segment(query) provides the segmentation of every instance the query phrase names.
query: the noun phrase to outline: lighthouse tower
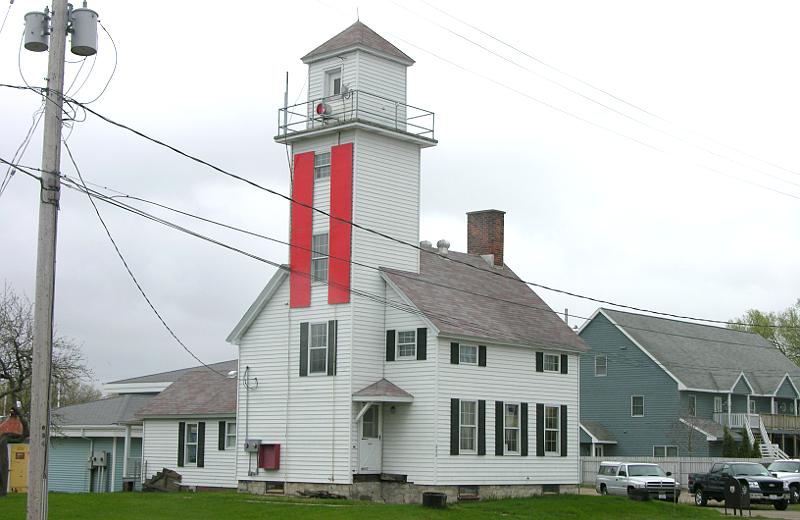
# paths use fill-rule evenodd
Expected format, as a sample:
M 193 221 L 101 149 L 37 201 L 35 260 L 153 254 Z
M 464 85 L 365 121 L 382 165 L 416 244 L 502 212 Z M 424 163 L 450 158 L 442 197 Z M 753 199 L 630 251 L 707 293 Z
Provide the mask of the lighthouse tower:
M 292 162 L 289 270 L 279 270 L 228 339 L 239 346 L 241 384 L 237 408 L 239 438 L 254 441 L 248 450 L 237 454 L 237 479 L 245 489 L 260 490 L 266 482 L 351 485 L 355 474 L 381 474 L 382 407 L 366 407 L 353 394 L 382 380 L 384 374 L 386 330 L 385 323 L 387 288 L 378 268 L 391 268 L 417 274 L 420 267 L 419 250 L 408 246 L 419 244 L 420 182 L 420 150 L 436 145 L 432 113 L 406 104 L 406 71 L 415 61 L 361 22 L 357 22 L 301 58 L 308 66 L 308 100 L 280 110 L 276 142 L 289 146 Z M 278 462 L 278 467 L 265 470 L 264 457 Z

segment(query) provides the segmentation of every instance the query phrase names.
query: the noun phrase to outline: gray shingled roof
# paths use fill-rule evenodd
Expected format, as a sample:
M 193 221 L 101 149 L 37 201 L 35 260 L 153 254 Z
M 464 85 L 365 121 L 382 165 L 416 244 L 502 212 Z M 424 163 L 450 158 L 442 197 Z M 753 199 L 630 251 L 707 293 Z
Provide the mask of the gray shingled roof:
M 125 395 L 115 396 L 86 403 L 62 407 L 54 410 L 52 414 L 54 423 L 58 426 L 68 426 L 111 425 L 129 422 L 139 422 L 135 413 L 155 397 L 150 395 L 134 394 Z
M 189 368 L 176 370 L 154 374 L 114 381 L 106 384 L 153 383 L 171 383 L 175 381 L 186 373 L 199 370 L 208 371 L 205 366 L 198 366 Z M 226 374 L 230 371 L 237 370 L 238 362 L 236 359 L 207 365 L 216 371 Z
M 410 65 L 414 63 L 414 60 L 360 21 L 356 22 L 335 36 L 305 55 L 301 60 L 306 63 L 311 62 L 314 58 L 328 55 L 338 50 L 347 49 L 358 46 L 375 50 L 379 52 L 396 58 Z
M 758 334 L 699 324 L 608 309 L 601 310 L 633 338 L 688 388 L 728 392 L 743 371 L 755 394 L 773 394 L 788 371 L 795 387 L 800 387 L 800 369 L 770 343 Z
M 384 378 L 352 394 L 354 398 L 368 398 L 375 397 L 409 399 L 414 397 L 411 394 Z
M 611 432 L 605 428 L 606 427 L 599 422 L 595 421 L 590 421 L 580 420 L 580 426 L 600 442 L 611 443 L 616 443 L 617 441 Z
M 714 436 L 718 441 L 722 441 L 724 434 L 724 426 L 710 419 L 706 419 L 694 417 L 683 419 L 686 425 L 704 433 Z M 736 431 L 730 431 L 731 435 L 736 442 L 741 441 L 741 436 Z
M 142 409 L 136 415 L 140 417 L 218 415 L 234 415 L 236 411 L 236 395 L 238 378 L 223 377 L 208 370 L 199 370 L 186 373 L 155 397 Z
M 587 351 L 588 347 L 578 335 L 569 328 L 529 286 L 522 282 L 507 265 L 500 268 L 491 266 L 480 256 L 450 251 L 447 258 L 420 251 L 420 274 L 382 268 L 385 274 L 443 334 L 458 337 L 472 337 L 489 342 L 517 344 L 535 347 Z

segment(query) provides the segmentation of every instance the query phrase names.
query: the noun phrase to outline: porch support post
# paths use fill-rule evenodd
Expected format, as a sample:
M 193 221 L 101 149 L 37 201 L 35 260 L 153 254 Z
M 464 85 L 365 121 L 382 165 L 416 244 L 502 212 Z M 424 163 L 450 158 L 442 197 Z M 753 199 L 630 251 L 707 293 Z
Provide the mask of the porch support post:
M 751 396 L 749 393 L 747 396 L 746 411 L 747 416 L 747 420 L 748 426 L 750 423 L 750 419 L 751 407 L 750 402 L 751 404 Z
M 125 425 L 125 431 L 123 451 L 123 469 L 122 473 L 123 477 L 123 482 L 129 476 L 128 471 L 128 462 L 130 453 L 131 431 L 131 425 Z
M 771 413 L 774 414 L 776 413 L 775 400 L 775 396 L 771 397 Z
M 727 421 L 728 423 L 727 425 L 730 429 L 731 425 L 731 416 L 732 402 L 731 393 L 728 393 L 727 402 L 728 405 L 727 410 Z

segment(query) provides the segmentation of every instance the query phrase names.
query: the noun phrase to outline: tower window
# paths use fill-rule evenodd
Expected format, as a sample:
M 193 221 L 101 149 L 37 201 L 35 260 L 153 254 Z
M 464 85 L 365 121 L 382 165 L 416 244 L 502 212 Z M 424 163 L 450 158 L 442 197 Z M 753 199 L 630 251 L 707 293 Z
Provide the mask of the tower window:
M 318 179 L 329 178 L 331 173 L 330 169 L 331 161 L 331 156 L 330 152 L 315 154 L 314 159 L 314 179 Z
M 311 269 L 312 281 L 324 283 L 328 281 L 328 264 L 329 246 L 328 233 L 315 235 L 312 238 Z
M 342 88 L 342 78 L 341 69 L 335 69 L 326 73 L 326 96 L 329 96 L 341 94 Z

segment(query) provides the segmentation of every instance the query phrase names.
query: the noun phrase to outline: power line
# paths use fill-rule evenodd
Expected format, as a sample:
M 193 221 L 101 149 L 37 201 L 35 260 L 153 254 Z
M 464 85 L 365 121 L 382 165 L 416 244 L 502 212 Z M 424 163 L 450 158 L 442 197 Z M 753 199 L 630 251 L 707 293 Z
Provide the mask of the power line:
M 0 33 L 1 35 L 4 28 L 9 15 L 13 4 L 13 0 L 10 0 L 9 5 L 6 11 L 5 15 L 3 19 L 2 24 L 0 24 Z
M 186 345 L 177 335 L 164 319 L 144 290 L 141 284 L 134 274 L 111 233 L 93 199 L 89 194 L 87 188 L 87 196 L 97 216 L 99 221 L 119 258 L 124 266 L 128 274 L 138 290 L 150 308 L 158 319 L 173 338 L 185 351 L 197 361 L 209 370 L 222 377 L 228 376 L 216 370 L 204 362 L 190 349 Z M 79 168 L 67 142 L 65 140 L 63 144 L 81 183 L 86 188 Z
M 98 22 L 100 26 L 107 35 L 111 41 L 114 52 L 114 64 L 110 75 L 107 81 L 102 89 L 98 95 L 91 100 L 84 103 L 85 104 L 89 104 L 94 102 L 100 99 L 105 92 L 113 78 L 115 74 L 117 68 L 118 62 L 118 52 L 116 44 L 113 38 L 105 27 L 101 22 Z M 94 67 L 94 64 L 91 66 Z
M 144 139 L 166 148 L 188 159 L 208 167 L 217 172 L 242 182 L 253 187 L 279 197 L 300 207 L 304 207 L 330 218 L 396 243 L 409 247 L 428 254 L 437 254 L 437 253 L 388 234 L 331 214 L 310 204 L 298 201 L 287 195 L 262 185 L 250 179 L 228 171 L 221 167 L 202 159 L 133 128 L 103 115 L 75 100 L 70 98 L 69 102 L 74 103 L 90 113 L 108 123 L 128 131 Z M 496 271 L 488 271 L 493 275 L 502 277 L 534 287 L 572 297 L 606 305 L 652 314 L 679 319 L 727 325 L 748 326 L 744 323 L 696 317 L 654 310 L 615 302 L 578 293 L 515 277 L 511 277 Z M 461 264 L 474 269 L 482 269 L 472 264 L 451 258 L 445 257 L 448 261 Z M 0 86 L 21 89 L 27 89 L 20 86 L 0 84 Z M 778 325 L 771 325 L 770 328 L 784 328 Z
M 61 175 L 67 186 L 82 192 L 92 197 L 161 224 L 263 262 L 283 270 L 289 270 L 287 266 L 265 259 L 219 241 L 215 240 L 129 205 L 121 203 L 114 197 L 110 197 L 90 189 L 86 185 L 96 183 L 86 182 L 81 178 L 79 183 L 65 175 Z M 103 188 L 120 194 L 124 197 L 155 205 L 164 209 L 246 234 L 287 245 L 290 245 L 283 241 L 197 215 L 162 204 L 105 187 Z M 414 307 L 363 291 L 326 281 L 327 285 L 337 287 L 414 315 L 436 317 L 449 324 L 456 324 L 451 321 L 447 321 L 445 316 L 437 313 L 423 312 Z M 532 309 L 558 316 L 549 306 L 539 306 L 502 298 L 440 283 L 430 280 L 423 280 L 428 285 L 437 286 L 485 298 Z M 720 340 L 641 327 L 624 325 L 625 329 L 644 331 L 668 336 L 699 340 L 711 343 L 744 346 L 750 348 L 762 348 L 751 344 L 725 340 Z M 330 258 L 346 261 L 353 265 L 357 265 L 380 271 L 380 268 L 363 264 L 350 260 L 330 256 Z M 665 363 L 669 366 L 702 369 L 693 364 Z M 420 281 L 415 275 L 394 271 L 393 274 Z M 572 317 L 588 320 L 592 318 L 571 314 Z M 295 272 L 294 274 L 311 278 L 310 274 Z M 316 252 L 307 248 L 296 246 L 290 246 L 309 251 Z M 775 374 L 773 369 L 763 373 Z M 8 162 L 0 157 L 0 162 Z M 749 373 L 759 373 L 750 369 Z M 652 366 L 646 363 L 639 366 Z M 692 325 L 708 327 L 708 325 Z M 35 176 L 21 169 L 25 173 Z M 484 329 L 484 333 L 490 333 Z M 733 369 L 737 367 L 726 367 Z
M 559 68 L 488 32 L 440 8 L 426 0 L 418 0 L 450 18 L 464 25 L 473 29 L 524 56 L 562 75 L 589 87 L 597 91 L 637 110 L 647 115 L 660 120 L 671 125 L 676 126 L 673 122 L 638 105 L 628 101 Z M 798 171 L 792 170 L 721 142 L 709 137 L 690 130 L 690 132 L 710 141 L 715 144 L 773 167 L 795 175 L 800 175 Z

